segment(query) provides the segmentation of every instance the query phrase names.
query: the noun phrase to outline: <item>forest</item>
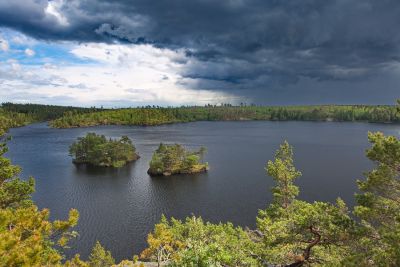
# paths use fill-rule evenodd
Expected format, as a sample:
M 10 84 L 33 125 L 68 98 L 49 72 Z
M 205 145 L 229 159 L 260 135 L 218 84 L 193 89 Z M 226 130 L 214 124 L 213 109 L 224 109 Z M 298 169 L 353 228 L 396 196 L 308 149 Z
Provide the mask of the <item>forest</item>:
M 4 110 L 3 108 L 0 108 L 0 136 L 4 135 L 10 128 L 23 126 L 31 123 L 35 121 L 35 120 L 32 115 L 31 117 L 30 115 L 21 113 Z
M 104 109 L 95 107 L 87 108 L 67 106 L 48 105 L 36 104 L 26 103 L 28 104 L 17 104 L 8 102 L 6 103 L 2 103 L 2 107 L 5 111 L 25 114 L 34 118 L 38 121 L 47 121 L 56 119 L 66 114 L 79 114 L 99 111 Z
M 108 139 L 103 135 L 98 135 L 94 133 L 87 133 L 86 137 L 81 137 L 69 147 L 69 153 L 73 158 L 73 162 L 76 164 L 87 164 L 95 166 L 110 167 L 118 168 L 123 166 L 130 162 L 138 159 L 139 157 L 136 153 L 136 149 L 131 140 L 126 136 L 122 136 L 119 140 Z
M 249 105 L 233 106 L 229 104 L 198 106 L 168 107 L 150 106 L 131 108 L 113 109 L 95 108 L 97 107 L 86 108 L 32 104 L 25 104 L 3 103 L 0 109 L 0 131 L 5 132 L 11 127 L 22 126 L 34 122 L 49 121 L 50 127 L 61 128 L 83 127 L 101 125 L 133 125 L 148 126 L 172 123 L 200 121 L 228 121 L 251 120 L 288 121 L 354 121 L 386 123 L 400 122 L 400 117 L 396 111 L 396 106 L 384 105 L 331 105 L 309 106 L 261 106 Z
M 23 126 L 31 123 L 47 121 L 56 119 L 66 114 L 70 115 L 75 114 L 80 114 L 90 112 L 94 112 L 103 109 L 91 108 L 87 108 L 69 107 L 49 105 L 31 104 L 17 104 L 6 102 L 8 103 L 2 103 L 0 109 L 0 136 L 4 135 L 8 130 L 10 128 Z
M 100 125 L 138 125 L 147 126 L 164 124 L 182 122 L 205 121 L 222 121 L 255 120 L 286 121 L 292 120 L 305 121 L 357 121 L 386 123 L 395 122 L 399 122 L 400 118 L 396 112 L 396 106 L 376 106 L 354 105 L 345 106 L 337 105 L 307 106 L 233 106 L 229 105 L 215 106 L 208 105 L 203 107 L 198 106 L 173 108 L 157 107 L 146 107 L 119 109 L 85 113 L 67 113 L 63 116 L 50 122 L 50 126 L 60 128 L 82 127 Z
M 174 174 L 191 174 L 195 173 L 204 172 L 208 170 L 208 163 L 204 163 L 200 162 L 204 155 L 206 150 L 203 146 L 197 151 L 188 151 L 181 144 L 167 145 L 161 143 L 156 151 L 154 151 L 152 158 L 150 162 L 150 167 L 147 173 L 154 176 L 157 175 L 161 175 L 168 176 Z

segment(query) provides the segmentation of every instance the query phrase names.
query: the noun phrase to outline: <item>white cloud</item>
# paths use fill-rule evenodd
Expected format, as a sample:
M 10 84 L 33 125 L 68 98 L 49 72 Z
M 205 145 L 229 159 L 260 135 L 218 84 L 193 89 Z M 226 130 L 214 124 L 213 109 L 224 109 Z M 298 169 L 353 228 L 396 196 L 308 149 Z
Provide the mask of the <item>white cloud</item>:
M 67 18 L 59 11 L 59 8 L 65 3 L 61 0 L 52 0 L 54 1 L 49 1 L 47 7 L 45 11 L 46 13 L 55 17 L 60 25 L 63 26 L 69 26 L 69 22 Z
M 9 45 L 8 41 L 4 39 L 0 36 L 0 49 L 5 52 L 7 52 L 9 49 Z
M 33 46 L 37 44 L 37 41 L 34 39 L 23 34 L 18 32 L 12 31 L 12 35 L 11 42 L 15 44 L 20 45 Z M 4 32 L 4 29 L 3 30 Z
M 26 55 L 30 57 L 35 55 L 35 51 L 31 49 L 27 48 L 28 49 L 24 49 L 26 50 L 24 51 Z
M 188 60 L 185 55 L 184 51 L 156 48 L 150 45 L 130 45 L 108 44 L 89 43 L 76 45 L 72 44 L 71 53 L 77 57 L 90 60 L 89 63 L 71 63 L 67 64 L 47 63 L 43 65 L 23 65 L 23 72 L 17 61 L 9 62 L 12 68 L 4 71 L 12 71 L 15 75 L 2 75 L 7 81 L 3 88 L 11 88 L 9 94 L 17 93 L 23 96 L 24 92 L 28 95 L 34 94 L 45 99 L 66 99 L 70 105 L 103 105 L 117 106 L 157 104 L 162 105 L 201 104 L 211 103 L 232 102 L 237 99 L 231 94 L 207 90 L 192 90 L 184 87 L 181 82 L 183 78 L 180 74 L 187 65 Z
M 45 63 L 43 66 L 44 69 L 56 69 L 57 67 L 57 66 L 50 63 Z
M 21 66 L 18 62 L 17 60 L 13 59 L 9 59 L 8 62 L 10 65 L 12 70 L 16 73 L 17 73 L 21 70 Z

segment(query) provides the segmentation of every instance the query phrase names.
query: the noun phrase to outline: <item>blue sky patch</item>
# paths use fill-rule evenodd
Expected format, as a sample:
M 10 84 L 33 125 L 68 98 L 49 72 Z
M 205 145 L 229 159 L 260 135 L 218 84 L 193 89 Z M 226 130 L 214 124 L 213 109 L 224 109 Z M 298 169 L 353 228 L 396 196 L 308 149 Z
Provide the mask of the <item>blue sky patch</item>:
M 69 51 L 73 48 L 73 44 L 66 42 L 50 42 L 32 39 L 12 30 L 1 28 L 0 31 L 0 37 L 9 43 L 9 50 L 7 51 L 0 50 L 0 61 L 17 60 L 22 65 L 42 65 L 46 63 L 50 63 L 56 65 L 65 65 L 88 64 L 92 64 L 96 61 L 84 58 L 79 58 Z M 34 51 L 34 55 L 30 56 L 25 53 L 26 48 Z

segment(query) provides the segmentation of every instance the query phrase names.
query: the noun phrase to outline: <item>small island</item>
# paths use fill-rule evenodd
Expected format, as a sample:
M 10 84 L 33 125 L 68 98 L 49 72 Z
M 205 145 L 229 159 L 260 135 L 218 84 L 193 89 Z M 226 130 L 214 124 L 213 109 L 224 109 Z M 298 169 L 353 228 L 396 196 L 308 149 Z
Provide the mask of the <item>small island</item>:
M 139 157 L 136 151 L 136 149 L 132 142 L 127 136 L 123 136 L 119 139 L 108 139 L 103 135 L 98 135 L 94 133 L 88 133 L 85 137 L 81 137 L 70 146 L 69 152 L 72 157 L 75 164 L 86 164 L 95 166 L 119 168 L 125 165 L 129 162 L 137 160 Z
M 154 176 L 168 176 L 174 174 L 191 174 L 205 172 L 208 170 L 208 162 L 203 163 L 201 160 L 207 150 L 203 147 L 196 151 L 189 151 L 185 149 L 182 145 L 178 144 L 170 145 L 166 145 L 161 143 L 158 148 L 154 153 L 150 162 L 150 167 L 147 174 Z

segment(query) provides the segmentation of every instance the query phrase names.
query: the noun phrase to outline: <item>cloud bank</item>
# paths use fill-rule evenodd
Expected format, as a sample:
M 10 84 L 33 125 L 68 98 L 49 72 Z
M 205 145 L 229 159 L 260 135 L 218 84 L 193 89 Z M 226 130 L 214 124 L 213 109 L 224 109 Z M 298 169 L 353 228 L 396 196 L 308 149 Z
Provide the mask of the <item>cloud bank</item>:
M 166 1 L 130 0 L 105 1 L 101 0 L 34 0 L 15 0 L 11 1 L 0 1 L 0 26 L 12 29 L 41 42 L 67 42 L 75 44 L 71 51 L 74 56 L 102 63 L 105 69 L 119 65 L 118 75 L 125 77 L 130 68 L 153 70 L 137 76 L 135 80 L 147 77 L 151 82 L 138 85 L 132 80 L 133 88 L 124 88 L 139 95 L 140 89 L 163 88 L 171 94 L 177 94 L 177 88 L 199 94 L 216 94 L 220 96 L 252 98 L 251 101 L 271 104 L 292 103 L 346 103 L 390 103 L 400 95 L 398 90 L 400 49 L 400 2 L 396 0 L 335 0 L 331 1 L 309 0 L 300 1 L 250 0 L 228 0 L 224 1 L 198 0 L 189 1 L 175 0 Z M 9 49 L 8 40 L 0 39 L 0 48 L 4 51 Z M 154 61 L 148 63 L 146 57 L 151 49 Z M 33 57 L 36 50 L 24 50 L 27 56 Z M 156 82 L 152 81 L 157 77 L 164 77 Z M 91 88 L 95 87 L 100 85 L 91 84 Z

